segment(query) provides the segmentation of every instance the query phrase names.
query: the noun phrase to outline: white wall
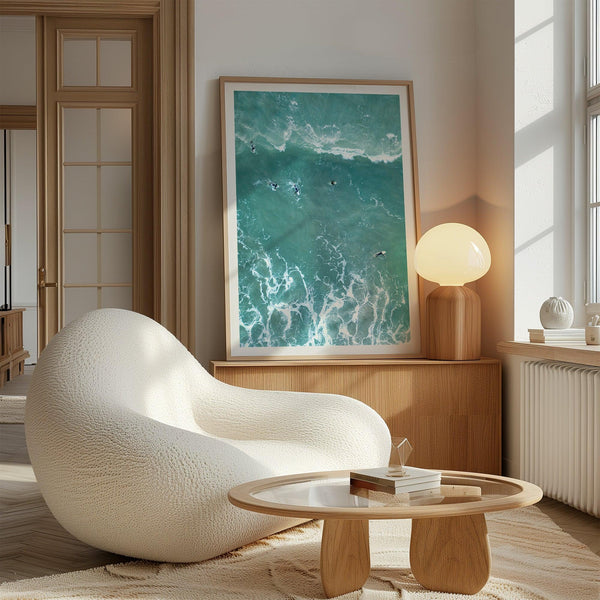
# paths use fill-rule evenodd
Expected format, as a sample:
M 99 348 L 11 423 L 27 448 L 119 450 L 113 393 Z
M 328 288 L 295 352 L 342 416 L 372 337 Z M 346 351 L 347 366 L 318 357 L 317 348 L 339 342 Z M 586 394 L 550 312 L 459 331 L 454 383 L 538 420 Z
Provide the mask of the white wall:
M 476 41 L 477 73 L 476 93 L 477 103 L 477 228 L 489 244 L 492 257 L 492 265 L 489 272 L 478 283 L 478 291 L 482 304 L 482 353 L 487 356 L 496 356 L 496 345 L 498 341 L 512 339 L 514 326 L 513 311 L 514 284 L 513 255 L 514 183 L 514 43 L 513 28 L 514 16 L 513 3 L 494 0 L 477 0 L 476 5 L 477 31 Z
M 575 307 L 575 325 L 584 325 L 585 231 L 585 147 L 583 143 L 583 126 L 585 122 L 585 100 L 582 92 L 583 60 L 585 53 L 585 0 L 515 0 L 514 45 L 515 49 L 514 84 L 515 111 L 514 132 L 515 183 L 514 194 L 514 339 L 527 339 L 527 328 L 539 327 L 539 308 L 547 297 L 555 295 L 567 298 Z M 520 477 L 520 365 L 524 358 L 506 356 L 503 360 L 504 382 L 504 470 L 507 475 Z
M 203 364 L 225 357 L 222 207 L 218 76 L 304 77 L 414 80 L 420 195 L 423 231 L 440 222 L 455 220 L 476 226 L 476 119 L 475 0 L 326 0 L 221 0 L 217 2 L 196 2 L 196 190 L 197 356 Z
M 478 201 L 477 224 L 492 249 L 493 268 L 478 284 L 483 310 L 483 352 L 495 356 L 495 345 L 499 340 L 527 339 L 527 328 L 539 326 L 539 307 L 550 295 L 562 295 L 572 302 L 576 311 L 576 324 L 583 324 L 583 282 L 585 271 L 585 197 L 585 154 L 582 136 L 585 111 L 581 93 L 582 61 L 585 50 L 585 0 L 516 0 L 512 2 L 477 0 L 477 17 L 478 177 L 477 181 Z M 505 474 L 518 477 L 520 473 L 520 358 L 505 356 L 503 360 L 503 465 Z
M 581 31 L 583 0 L 517 0 L 515 4 L 515 191 L 514 253 L 515 257 L 515 339 L 527 339 L 527 328 L 540 326 L 539 309 L 543 301 L 550 296 L 563 296 L 574 305 L 577 325 L 582 326 L 584 321 L 583 294 L 585 229 L 581 227 L 582 205 L 585 201 L 585 159 L 582 139 L 585 110 L 583 98 L 575 92 L 581 83 L 586 30 Z M 574 24 L 580 28 L 579 40 L 573 35 Z
M 36 81 L 35 60 L 36 52 L 35 29 L 35 17 L 19 16 L 0 16 L 0 104 L 31 105 L 36 104 Z

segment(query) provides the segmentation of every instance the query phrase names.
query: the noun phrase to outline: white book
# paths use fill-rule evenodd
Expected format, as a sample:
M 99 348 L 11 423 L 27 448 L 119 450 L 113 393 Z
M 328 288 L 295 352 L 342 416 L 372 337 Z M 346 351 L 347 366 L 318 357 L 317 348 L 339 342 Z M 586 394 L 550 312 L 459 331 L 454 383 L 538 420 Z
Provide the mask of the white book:
M 372 491 L 396 495 L 394 494 L 412 493 L 435 489 L 440 489 L 440 481 L 425 481 L 415 482 L 409 485 L 405 485 L 397 488 L 384 486 L 373 482 L 354 479 L 350 479 L 350 485 L 351 493 L 361 495 L 357 490 L 366 489 Z
M 529 329 L 529 334 L 530 342 L 545 342 L 549 341 L 560 342 L 581 341 L 585 341 L 585 329 L 571 328 L 569 329 L 559 329 L 555 330 L 549 329 Z
M 414 467 L 405 467 L 406 475 L 402 476 L 392 476 L 388 474 L 388 467 L 381 467 L 369 469 L 357 470 L 350 473 L 350 483 L 360 485 L 360 481 L 374 484 L 397 491 L 410 491 L 407 487 L 420 486 L 415 489 L 425 489 L 436 485 L 440 485 L 441 479 L 441 472 Z
M 539 336 L 550 337 L 578 337 L 585 336 L 585 330 L 582 328 L 569 328 L 567 329 L 528 329 L 529 333 Z

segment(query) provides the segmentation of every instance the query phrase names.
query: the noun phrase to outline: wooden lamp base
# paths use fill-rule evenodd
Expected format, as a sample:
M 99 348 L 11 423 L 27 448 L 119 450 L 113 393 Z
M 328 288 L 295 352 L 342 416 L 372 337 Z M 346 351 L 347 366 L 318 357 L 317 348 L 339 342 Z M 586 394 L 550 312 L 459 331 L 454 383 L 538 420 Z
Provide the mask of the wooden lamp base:
M 437 360 L 475 360 L 481 357 L 481 308 L 479 296 L 472 290 L 463 286 L 440 286 L 430 293 L 426 300 L 427 322 L 427 358 Z

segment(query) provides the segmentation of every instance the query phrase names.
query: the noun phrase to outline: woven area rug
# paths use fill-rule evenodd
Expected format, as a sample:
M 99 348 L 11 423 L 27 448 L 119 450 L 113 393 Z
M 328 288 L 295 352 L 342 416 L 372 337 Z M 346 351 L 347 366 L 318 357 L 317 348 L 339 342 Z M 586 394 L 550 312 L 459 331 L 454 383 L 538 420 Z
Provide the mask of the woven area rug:
M 87 599 L 218 600 L 304 600 L 324 598 L 319 573 L 321 522 L 310 522 L 212 560 L 196 564 L 172 564 L 137 561 L 76 572 L 3 584 L 0 588 L 0 598 L 10 600 Z M 487 518 L 492 555 L 492 575 L 485 587 L 477 595 L 469 596 L 433 592 L 423 589 L 411 575 L 408 556 L 410 520 L 371 521 L 371 575 L 362 590 L 339 597 L 348 600 L 600 600 L 600 558 L 563 531 L 535 507 L 521 509 L 489 514 Z

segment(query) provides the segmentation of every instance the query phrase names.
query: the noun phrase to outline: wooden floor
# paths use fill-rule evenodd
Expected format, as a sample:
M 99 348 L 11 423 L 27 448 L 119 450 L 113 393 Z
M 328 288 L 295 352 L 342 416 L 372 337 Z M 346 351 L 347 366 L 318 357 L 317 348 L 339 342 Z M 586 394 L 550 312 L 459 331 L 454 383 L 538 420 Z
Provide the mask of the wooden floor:
M 41 576 L 83 569 L 128 560 L 124 557 L 97 550 L 75 539 L 60 526 L 48 509 L 40 493 L 28 458 L 24 435 L 24 426 L 20 424 L 0 424 L 0 582 Z M 574 537 L 589 546 L 596 554 L 600 555 L 600 520 L 553 500 L 545 498 L 537 505 L 560 526 Z
M 536 505 L 558 525 L 576 539 L 585 544 L 596 554 L 600 556 L 600 519 L 586 513 L 579 511 L 556 500 L 545 497 Z
M 31 380 L 35 365 L 25 365 L 23 374 L 17 376 L 0 387 L 0 396 L 26 396 Z
M 22 423 L 24 419 L 25 398 L 29 388 L 34 368 L 34 365 L 26 365 L 23 374 L 16 377 L 12 380 L 0 387 L 0 423 Z
M 49 510 L 42 497 L 29 461 L 24 440 L 24 426 L 20 424 L 0 424 L 0 582 L 29 578 L 84 569 L 129 559 L 95 549 L 76 539 L 60 526 Z

